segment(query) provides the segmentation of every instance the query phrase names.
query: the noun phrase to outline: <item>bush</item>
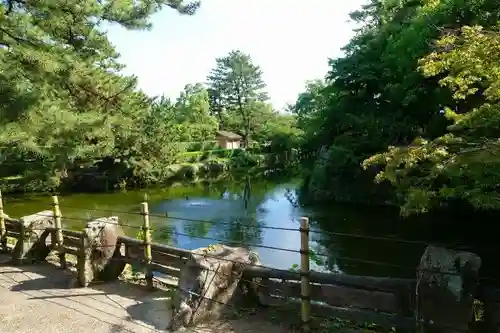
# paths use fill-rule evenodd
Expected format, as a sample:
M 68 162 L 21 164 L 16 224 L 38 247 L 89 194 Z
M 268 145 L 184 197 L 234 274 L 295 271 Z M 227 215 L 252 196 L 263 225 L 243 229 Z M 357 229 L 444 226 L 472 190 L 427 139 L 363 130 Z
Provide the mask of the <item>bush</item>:
M 199 171 L 199 167 L 197 165 L 189 164 L 185 164 L 187 165 L 183 165 L 180 171 L 180 173 L 179 175 L 185 179 L 191 179 L 195 178 Z
M 187 152 L 180 154 L 176 157 L 176 162 L 179 163 L 196 163 L 202 160 L 203 156 L 204 153 L 199 151 L 195 151 L 193 152 Z
M 176 159 L 176 163 L 197 163 L 209 160 L 209 159 L 214 157 L 219 158 L 232 158 L 236 150 L 226 149 L 216 149 L 214 150 L 196 151 L 190 152 L 186 152 L 178 155 Z
M 235 168 L 248 167 L 256 166 L 257 165 L 259 161 L 258 157 L 250 152 L 240 149 L 235 149 L 231 161 L 231 167 Z
M 189 145 L 187 149 L 188 152 L 196 152 L 202 150 L 203 144 L 204 143 L 196 143 Z
M 214 150 L 210 151 L 217 157 L 222 158 L 231 158 L 233 155 L 234 150 L 228 149 L 219 149 L 218 150 Z
M 187 148 L 187 151 L 190 152 L 195 152 L 202 151 L 213 150 L 218 148 L 218 143 L 215 141 L 209 141 L 205 142 L 199 142 L 190 144 Z
M 228 168 L 228 163 L 224 161 L 218 160 L 210 160 L 205 164 L 204 164 L 203 168 L 206 173 L 213 174 L 218 174 L 223 172 L 227 170 Z

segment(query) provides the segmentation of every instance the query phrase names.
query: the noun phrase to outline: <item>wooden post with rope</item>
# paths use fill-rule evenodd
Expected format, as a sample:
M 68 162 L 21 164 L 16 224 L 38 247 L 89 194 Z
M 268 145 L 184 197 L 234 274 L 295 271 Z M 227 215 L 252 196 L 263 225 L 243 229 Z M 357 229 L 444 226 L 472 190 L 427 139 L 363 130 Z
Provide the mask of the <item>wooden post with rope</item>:
M 141 205 L 141 212 L 143 216 L 143 227 L 144 245 L 145 261 L 146 259 L 145 266 L 145 277 L 148 289 L 153 289 L 153 274 L 151 264 L 152 260 L 151 239 L 150 227 L 149 212 L 148 203 L 144 201 Z
M 1 250 L 5 251 L 7 248 L 7 232 L 5 222 L 3 207 L 3 202 L 1 190 L 0 191 L 0 242 Z
M 62 216 L 58 200 L 58 196 L 52 196 L 55 223 L 56 245 L 60 262 L 61 268 L 66 269 L 67 267 L 66 256 L 65 258 L 64 240 L 62 230 Z
M 310 271 L 309 258 L 309 219 L 306 217 L 302 217 L 300 220 L 301 246 L 300 255 L 301 253 L 301 265 L 300 269 L 301 279 L 301 315 L 302 331 L 306 333 L 310 332 L 310 288 L 309 275 Z

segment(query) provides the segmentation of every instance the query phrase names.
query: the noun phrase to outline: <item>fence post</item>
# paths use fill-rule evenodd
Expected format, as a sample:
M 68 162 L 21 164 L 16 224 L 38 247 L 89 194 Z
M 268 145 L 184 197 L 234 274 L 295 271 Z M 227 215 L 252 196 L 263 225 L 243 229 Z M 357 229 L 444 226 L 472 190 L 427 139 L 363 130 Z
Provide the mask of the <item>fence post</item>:
M 15 263 L 19 265 L 22 265 L 24 261 L 23 250 L 25 247 L 26 232 L 25 227 L 23 222 L 19 223 L 19 237 L 15 245 L 14 250 L 12 253 L 12 257 Z M 16 248 L 18 249 L 16 252 Z
M 92 271 L 92 268 L 87 266 L 89 262 L 90 252 L 88 250 L 90 247 L 86 234 L 85 229 L 81 232 L 80 241 L 80 245 L 81 247 L 78 252 L 77 265 L 78 282 L 81 287 L 87 287 L 93 277 L 88 279 L 88 271 Z M 87 256 L 88 251 L 89 254 Z
M 64 242 L 62 230 L 62 222 L 61 218 L 62 216 L 59 205 L 58 196 L 52 196 L 53 204 L 54 217 L 55 221 L 56 245 L 60 262 L 61 268 L 66 269 L 67 265 L 66 260 L 64 248 Z
M 151 267 L 152 256 L 151 249 L 151 237 L 150 230 L 149 211 L 147 202 L 143 202 L 141 205 L 141 212 L 143 216 L 143 228 L 145 259 L 146 259 L 145 268 L 145 277 L 148 289 L 153 289 L 153 275 Z
M 310 292 L 309 275 L 310 271 L 309 258 L 309 219 L 306 217 L 302 217 L 300 220 L 301 244 L 301 251 L 300 249 L 301 257 L 301 311 L 302 331 L 306 333 L 310 331 Z
M 0 191 L 0 245 L 2 250 L 6 250 L 7 248 L 7 241 L 6 228 L 4 216 L 3 206 L 3 202 L 1 190 Z

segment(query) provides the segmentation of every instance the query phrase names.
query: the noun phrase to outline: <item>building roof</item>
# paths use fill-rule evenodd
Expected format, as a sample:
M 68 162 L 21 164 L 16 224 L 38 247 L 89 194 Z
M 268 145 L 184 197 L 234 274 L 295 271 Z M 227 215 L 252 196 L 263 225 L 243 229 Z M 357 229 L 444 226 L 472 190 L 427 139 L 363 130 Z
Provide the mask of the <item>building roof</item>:
M 217 131 L 217 135 L 223 137 L 227 139 L 238 140 L 242 138 L 241 136 L 235 133 L 227 131 L 219 130 L 221 131 Z

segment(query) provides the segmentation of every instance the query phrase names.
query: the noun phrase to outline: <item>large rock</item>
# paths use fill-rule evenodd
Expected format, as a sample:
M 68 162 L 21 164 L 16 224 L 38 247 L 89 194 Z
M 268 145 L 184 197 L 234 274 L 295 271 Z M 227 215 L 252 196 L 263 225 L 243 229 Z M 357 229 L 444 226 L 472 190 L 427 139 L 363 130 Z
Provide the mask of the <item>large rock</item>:
M 221 314 L 223 309 L 231 300 L 236 291 L 244 269 L 246 265 L 260 265 L 260 260 L 256 254 L 244 248 L 234 248 L 222 245 L 217 245 L 207 248 L 201 248 L 193 251 L 186 263 L 181 269 L 178 288 L 173 301 L 173 315 L 168 330 L 174 331 L 183 326 L 195 325 L 204 320 L 217 319 Z
M 118 217 L 104 217 L 88 222 L 84 230 L 85 245 L 83 258 L 80 260 L 78 269 L 79 273 L 79 282 L 81 286 L 87 286 L 91 281 L 96 280 L 106 281 L 116 279 L 123 271 L 126 264 L 123 260 L 111 260 L 114 256 L 118 259 L 122 256 L 120 247 L 118 243 L 118 237 L 124 235 L 123 229 L 118 222 Z
M 473 315 L 473 296 L 477 282 L 481 259 L 476 254 L 468 252 L 459 252 L 440 247 L 428 246 L 421 259 L 417 276 L 418 308 L 418 314 L 430 328 L 434 327 L 446 332 L 452 332 L 456 330 L 462 330 L 466 331 Z
M 50 245 L 53 237 L 48 237 L 49 233 L 44 231 L 48 228 L 55 228 L 55 223 L 54 212 L 50 210 L 46 210 L 20 218 L 18 222 L 22 225 L 24 232 L 24 237 L 20 237 L 15 246 L 12 255 L 13 261 L 19 263 L 38 261 L 44 260 L 50 252 Z

